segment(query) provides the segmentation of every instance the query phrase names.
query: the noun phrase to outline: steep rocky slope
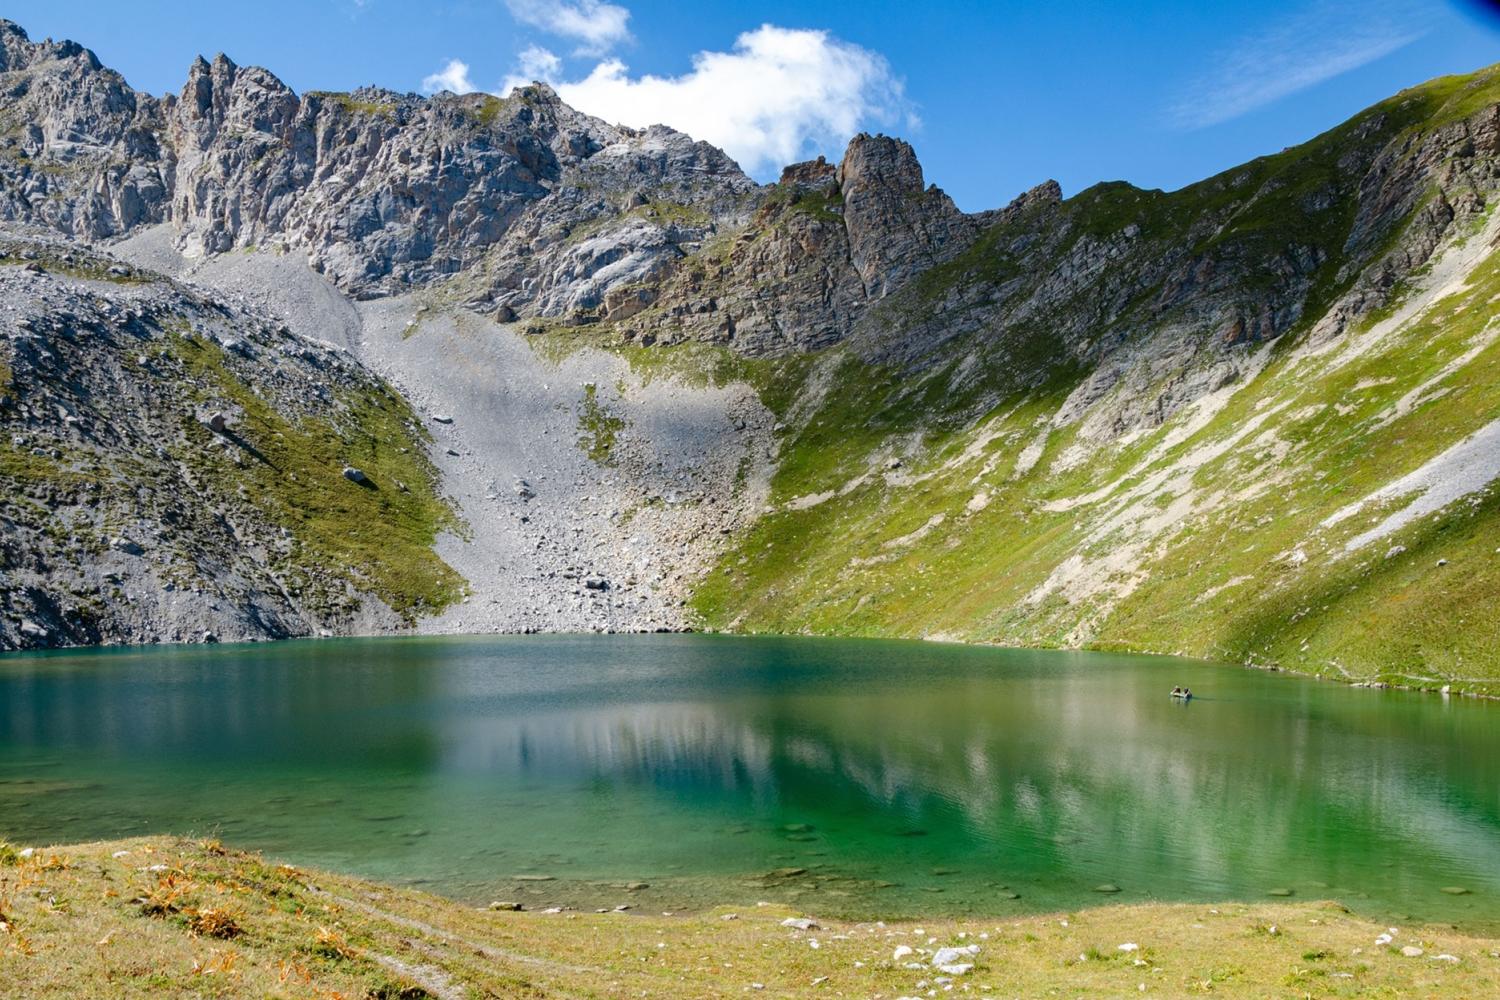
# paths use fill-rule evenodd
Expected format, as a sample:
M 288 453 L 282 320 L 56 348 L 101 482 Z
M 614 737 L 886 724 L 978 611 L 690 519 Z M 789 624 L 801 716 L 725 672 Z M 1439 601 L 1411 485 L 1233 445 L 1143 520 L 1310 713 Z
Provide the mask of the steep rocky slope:
M 1491 486 L 1498 473 L 1492 205 L 1500 188 L 1500 80 L 1492 70 L 1415 87 L 1307 143 L 1169 194 L 1106 183 L 1069 197 L 1048 181 L 998 210 L 967 216 L 926 180 L 910 146 L 885 136 L 856 136 L 840 162 L 792 164 L 776 184 L 757 186 L 719 151 L 666 128 L 626 130 L 577 113 L 540 85 L 506 96 L 293 93 L 265 70 L 198 60 L 180 95 L 142 96 L 74 43 L 38 43 L 0 23 L 0 216 L 14 241 L 1 276 L 11 288 L 4 421 L 17 496 L 48 488 L 43 455 L 74 470 L 78 409 L 136 435 L 90 442 L 96 494 L 39 498 L 30 523 L 6 508 L 6 645 L 360 629 L 717 628 L 927 636 L 1016 643 L 1119 646 L 1225 657 L 1356 678 L 1479 689 L 1495 683 L 1497 545 Z M 257 432 L 332 428 L 318 464 L 342 491 L 287 501 L 231 461 L 209 478 L 244 507 L 234 530 L 181 521 L 185 459 L 150 450 L 197 447 L 201 423 L 160 418 L 226 396 L 221 367 L 266 405 Z M 286 529 L 285 504 L 344 503 L 346 455 L 363 439 L 401 458 L 421 517 L 367 506 L 359 529 L 400 540 L 388 551 L 307 536 L 297 573 L 314 573 L 318 601 L 303 600 L 258 533 Z M 104 600 L 95 576 L 119 559 L 108 516 L 134 516 L 138 533 L 193 542 L 197 586 L 238 595 L 193 606 L 155 570 L 127 572 L 127 593 L 160 613 L 110 612 L 73 626 L 61 608 Z M 217 344 L 209 366 L 172 347 L 173 368 L 135 370 L 125 312 L 153 308 L 137 338 Z M 100 541 L 72 550 L 36 511 L 60 504 L 87 514 Z M 270 369 L 221 346 L 226 337 L 263 356 L 311 355 Z M 252 333 L 213 333 L 210 314 Z
M 154 275 L 60 242 L 10 239 L 0 244 L 0 429 L 0 571 L 0 632 L 11 645 L 288 636 L 318 631 L 399 627 L 458 598 L 463 581 L 430 550 L 440 530 L 457 525 L 425 452 L 426 436 L 404 400 L 346 355 L 256 314 L 218 302 Z

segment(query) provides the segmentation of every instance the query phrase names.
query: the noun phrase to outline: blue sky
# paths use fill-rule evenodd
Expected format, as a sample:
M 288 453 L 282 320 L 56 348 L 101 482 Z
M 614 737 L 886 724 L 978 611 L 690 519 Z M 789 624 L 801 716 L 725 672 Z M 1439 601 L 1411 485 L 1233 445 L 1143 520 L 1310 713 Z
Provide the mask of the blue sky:
M 225 50 L 237 63 L 266 65 L 298 91 L 376 84 L 405 92 L 436 88 L 498 90 L 515 78 L 545 76 L 573 103 L 602 117 L 638 125 L 660 120 L 725 146 L 759 179 L 774 178 L 782 161 L 822 152 L 836 159 L 850 134 L 861 129 L 901 135 L 915 144 L 927 175 L 969 211 L 998 205 L 1050 176 L 1070 195 L 1097 181 L 1115 179 L 1170 189 L 1311 136 L 1391 93 L 1434 76 L 1500 63 L 1500 20 L 1468 0 L 1195 0 L 929 3 L 829 0 L 814 4 L 760 0 L 686 3 L 651 0 L 263 0 L 255 4 L 168 0 L 136 5 L 90 0 L 9 0 L 3 13 L 36 37 L 69 37 L 88 45 L 138 87 L 157 93 L 180 88 L 192 56 Z

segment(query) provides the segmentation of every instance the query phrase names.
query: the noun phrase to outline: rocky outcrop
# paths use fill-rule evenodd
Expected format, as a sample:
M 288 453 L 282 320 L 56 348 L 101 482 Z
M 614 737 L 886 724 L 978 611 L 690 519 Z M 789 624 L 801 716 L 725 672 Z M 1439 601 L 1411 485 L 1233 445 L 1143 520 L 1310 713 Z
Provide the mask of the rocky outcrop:
M 117 73 L 102 66 L 92 52 L 72 42 L 31 42 L 19 26 L 0 19 L 0 220 L 35 224 L 85 239 L 107 239 L 163 220 L 168 215 L 173 173 L 172 151 L 161 142 L 166 113 L 171 105 L 133 91 Z
M 982 223 L 960 212 L 948 196 L 935 187 L 924 189 L 921 169 L 909 144 L 888 137 L 861 135 L 853 138 L 837 168 L 820 159 L 787 167 L 778 182 L 760 194 L 759 209 L 745 228 L 688 261 L 647 299 L 658 307 L 628 322 L 625 335 L 644 344 L 694 339 L 727 344 L 743 354 L 760 355 L 823 349 L 846 339 L 869 305 L 889 295 L 926 270 L 959 254 L 974 242 Z
M 651 308 L 629 318 L 622 327 L 625 336 L 646 345 L 698 340 L 724 344 L 750 356 L 822 349 L 844 339 L 868 300 L 862 280 L 852 261 L 836 168 L 821 159 L 787 167 L 778 183 L 760 194 L 759 208 L 744 229 L 722 236 L 677 268 L 648 295 Z
M 864 283 L 868 298 L 880 299 L 899 288 L 915 275 L 959 253 L 973 242 L 979 227 L 959 211 L 950 198 L 935 186 L 924 189 L 923 173 L 911 145 L 895 138 L 860 134 L 851 141 L 838 171 L 851 258 Z

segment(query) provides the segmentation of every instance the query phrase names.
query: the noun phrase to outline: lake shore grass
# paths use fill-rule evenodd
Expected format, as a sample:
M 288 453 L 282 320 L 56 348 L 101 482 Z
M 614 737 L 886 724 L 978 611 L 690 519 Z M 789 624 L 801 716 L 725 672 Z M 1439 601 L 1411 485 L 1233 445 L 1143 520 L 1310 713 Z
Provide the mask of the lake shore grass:
M 30 849 L 0 847 L 0 995 L 10 1000 L 156 997 L 391 998 L 529 998 L 926 997 L 951 993 L 978 996 L 1159 996 L 1474 997 L 1495 995 L 1500 979 L 1500 941 L 1441 926 L 1388 928 L 1351 914 L 1335 902 L 1109 905 L 1044 916 L 846 923 L 749 900 L 695 914 L 541 913 L 480 909 L 416 891 L 284 865 L 210 841 L 154 838 Z M 937 948 L 978 946 L 967 972 L 950 975 L 932 967 Z M 785 926 L 783 920 L 807 917 L 815 927 Z

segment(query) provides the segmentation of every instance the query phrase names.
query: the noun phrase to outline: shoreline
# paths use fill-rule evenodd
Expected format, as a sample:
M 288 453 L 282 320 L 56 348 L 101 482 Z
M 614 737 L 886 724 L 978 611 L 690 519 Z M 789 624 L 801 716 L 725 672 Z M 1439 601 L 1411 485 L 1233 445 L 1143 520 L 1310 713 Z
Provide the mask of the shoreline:
M 464 998 L 468 996 L 547 997 L 915 996 L 948 991 L 987 995 L 1035 995 L 1064 986 L 1079 993 L 1248 996 L 1315 990 L 1394 991 L 1437 997 L 1483 996 L 1500 981 L 1500 939 L 1431 925 L 1388 928 L 1329 902 L 1111 904 L 1049 914 L 890 921 L 839 921 L 751 900 L 690 914 L 526 912 L 477 908 L 425 893 L 331 873 L 282 865 L 208 841 L 152 837 L 32 849 L 26 857 L 0 847 L 0 992 L 8 998 L 230 995 Z
M 508 637 L 574 637 L 668 635 L 692 635 L 747 639 L 815 639 L 845 641 L 913 642 L 981 649 L 1123 655 L 1192 661 L 1201 664 L 1280 674 L 1358 689 L 1385 690 L 1500 702 L 1500 679 L 1458 682 L 1494 685 L 1496 693 L 1474 690 L 1449 690 L 1452 681 L 1439 686 L 1401 684 L 1379 679 L 1310 673 L 1274 664 L 1222 660 L 1150 650 L 1102 646 L 1009 646 L 997 643 L 967 641 L 951 637 L 875 635 L 833 635 L 808 633 L 742 632 L 690 627 L 636 630 L 609 628 L 580 631 L 517 630 L 432 632 L 416 629 L 397 631 L 254 638 L 231 642 L 191 640 L 178 642 L 110 643 L 0 650 L 0 663 L 20 657 L 62 656 L 75 653 L 145 651 L 157 649 L 180 650 L 211 647 L 270 646 L 286 643 L 360 639 L 488 639 Z

